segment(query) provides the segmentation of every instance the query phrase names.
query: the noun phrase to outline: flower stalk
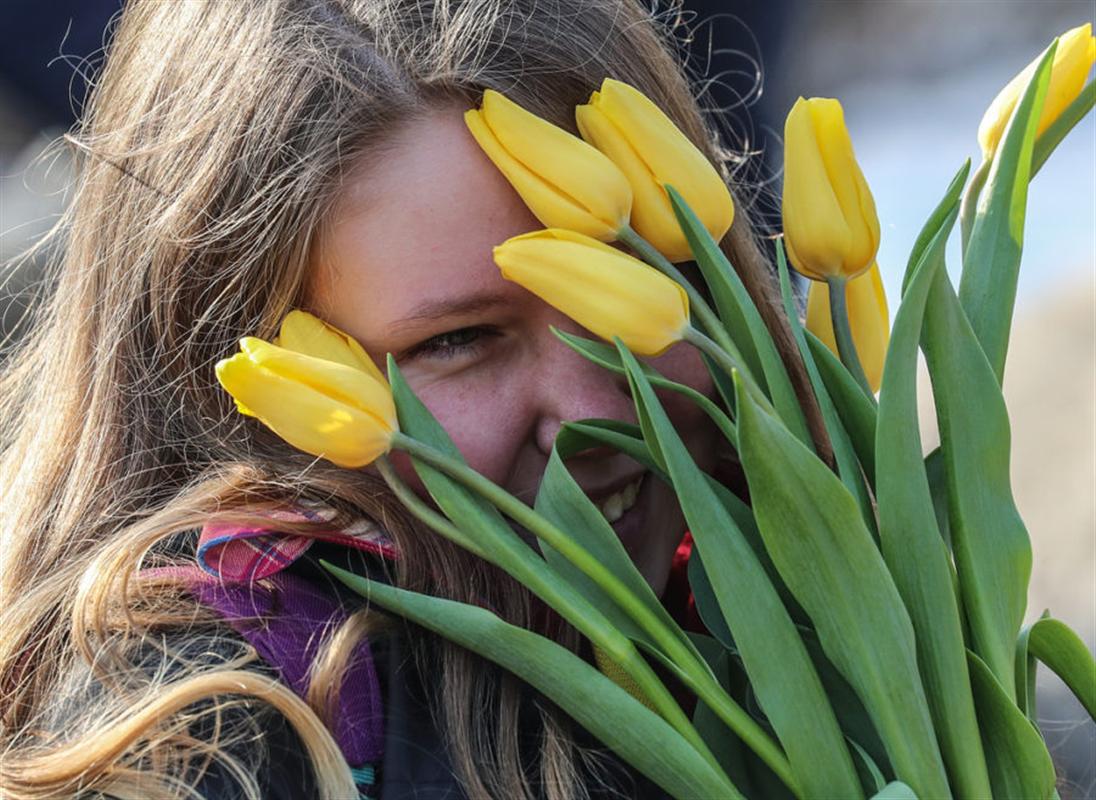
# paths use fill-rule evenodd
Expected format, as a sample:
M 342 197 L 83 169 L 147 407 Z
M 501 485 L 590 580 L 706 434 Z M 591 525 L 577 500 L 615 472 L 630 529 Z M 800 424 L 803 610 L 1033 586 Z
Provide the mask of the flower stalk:
M 619 240 L 630 248 L 642 259 L 672 279 L 684 289 L 688 296 L 691 310 L 720 348 L 734 360 L 735 368 L 748 372 L 741 354 L 714 311 L 700 293 L 672 262 L 668 260 L 661 252 L 629 226 L 624 226 L 618 233 Z
M 859 358 L 850 327 L 847 300 L 847 280 L 840 277 L 828 277 L 826 283 L 828 287 L 832 325 L 841 360 L 853 377 L 869 397 L 875 397 Z

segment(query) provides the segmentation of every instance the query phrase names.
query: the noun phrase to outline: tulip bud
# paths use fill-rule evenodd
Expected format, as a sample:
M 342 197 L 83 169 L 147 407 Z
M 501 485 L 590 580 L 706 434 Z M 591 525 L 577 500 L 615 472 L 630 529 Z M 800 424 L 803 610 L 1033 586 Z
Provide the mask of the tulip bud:
M 729 190 L 716 169 L 700 151 L 649 98 L 628 84 L 607 78 L 591 96 L 589 103 L 576 107 L 576 119 L 581 135 L 610 158 L 626 175 L 634 194 L 631 227 L 672 262 L 690 261 L 693 256 L 674 214 L 665 185 L 670 184 L 681 194 L 715 240 L 719 242 L 733 223 L 734 207 Z
M 293 312 L 294 319 L 283 325 L 277 341 L 290 346 L 281 346 L 248 336 L 240 340 L 241 352 L 216 364 L 216 376 L 223 387 L 232 395 L 240 412 L 257 418 L 292 446 L 345 467 L 366 466 L 388 450 L 391 434 L 399 428 L 391 391 L 379 371 L 356 342 L 330 326 L 307 321 L 305 312 Z
M 466 125 L 481 148 L 516 190 L 532 213 L 546 226 L 574 230 L 602 241 L 613 241 L 622 227 L 627 224 L 632 209 L 632 190 L 620 169 L 598 150 L 572 134 L 527 111 L 497 92 L 488 89 L 484 94 L 482 108 L 468 110 L 464 116 Z
M 1089 72 L 1096 60 L 1096 39 L 1092 34 L 1092 23 L 1087 23 L 1063 34 L 1059 39 L 1051 70 L 1051 77 L 1037 129 L 1037 136 L 1044 132 L 1078 96 L 1084 87 Z M 1041 57 L 1037 57 L 1003 88 L 987 109 L 979 126 L 978 139 L 985 161 L 992 159 L 1015 106 L 1030 80 Z
M 514 237 L 494 248 L 494 259 L 504 278 L 516 282 L 606 341 L 618 336 L 635 353 L 647 356 L 659 355 L 680 339 L 689 325 L 689 308 L 687 295 L 682 287 L 652 267 L 623 252 L 589 237 L 568 230 L 548 229 Z
M 862 367 L 872 391 L 877 393 L 881 383 L 890 330 L 888 307 L 878 264 L 873 263 L 867 272 L 846 283 L 846 301 L 852 338 Z M 831 319 L 828 284 L 812 281 L 809 289 L 806 318 L 806 327 L 823 341 L 835 355 L 839 355 Z
M 797 271 L 815 280 L 824 280 L 828 277 L 854 277 L 869 269 L 879 248 L 880 229 L 872 194 L 857 163 L 840 104 L 837 100 L 822 98 L 799 98 L 788 115 L 785 126 L 785 173 L 782 211 L 787 252 Z

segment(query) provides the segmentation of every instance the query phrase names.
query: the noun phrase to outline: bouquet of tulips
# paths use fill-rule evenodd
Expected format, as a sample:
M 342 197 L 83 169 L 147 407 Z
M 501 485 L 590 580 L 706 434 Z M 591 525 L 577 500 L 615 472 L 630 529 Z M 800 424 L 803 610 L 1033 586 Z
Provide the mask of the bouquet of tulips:
M 1009 487 L 1009 423 L 1001 387 L 1019 264 L 1028 183 L 1065 134 L 1093 107 L 1096 91 L 1086 80 L 1096 49 L 1089 25 L 1065 34 L 1000 93 L 978 130 L 985 161 L 973 172 L 964 164 L 927 221 L 910 255 L 892 332 L 876 263 L 880 225 L 836 100 L 800 99 L 786 121 L 784 237 L 773 241 L 785 312 L 814 391 L 825 432 L 812 432 L 768 327 L 718 242 L 731 225 L 734 205 L 718 173 L 650 100 L 631 87 L 609 79 L 576 114 L 581 140 L 491 92 L 465 118 L 476 140 L 548 229 L 513 238 L 494 250 L 501 271 L 605 340 L 556 334 L 584 357 L 627 377 L 640 424 L 590 419 L 563 424 L 533 508 L 472 470 L 389 358 L 387 380 L 353 339 L 300 311 L 289 315 L 274 343 L 245 338 L 241 353 L 218 364 L 218 377 L 240 406 L 295 446 L 350 468 L 374 464 L 404 503 L 428 527 L 512 574 L 593 643 L 597 668 L 547 638 L 505 623 L 488 610 L 396 588 L 330 567 L 342 580 L 377 604 L 491 659 L 526 680 L 674 797 L 921 798 L 1054 798 L 1056 771 L 1034 720 L 1036 663 L 1046 664 L 1096 715 L 1096 661 L 1069 627 L 1047 616 L 1023 628 L 1032 548 Z M 609 523 L 568 472 L 566 459 L 593 445 L 616 447 L 674 487 L 696 545 L 688 578 L 709 636 L 687 634 L 673 621 L 631 561 Z M 655 387 L 683 393 L 703 408 L 739 456 L 749 487 L 748 505 L 696 466 L 655 393 Z M 701 349 L 719 392 L 716 401 L 666 379 L 636 356 L 652 356 L 681 341 Z M 915 375 L 919 348 L 930 372 L 942 444 L 925 458 L 919 433 Z M 425 502 L 403 484 L 385 455 L 392 447 L 408 453 L 435 503 Z M 797 311 L 785 257 L 813 282 L 804 326 Z M 944 267 L 945 245 L 959 221 L 963 274 L 956 292 Z M 685 714 L 653 664 L 697 695 L 696 713 Z M 690 284 L 674 265 L 694 260 L 706 291 Z M 506 518 L 537 536 L 539 550 L 520 538 Z

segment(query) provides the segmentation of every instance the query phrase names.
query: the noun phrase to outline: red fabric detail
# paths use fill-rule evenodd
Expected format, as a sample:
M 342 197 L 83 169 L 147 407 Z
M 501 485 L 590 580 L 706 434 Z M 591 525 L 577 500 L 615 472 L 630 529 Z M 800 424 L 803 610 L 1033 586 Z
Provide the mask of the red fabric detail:
M 687 576 L 688 561 L 693 550 L 693 539 L 690 531 L 686 531 L 674 555 L 666 586 L 661 600 L 663 605 L 674 619 L 684 630 L 695 633 L 710 635 L 699 616 Z
M 199 539 L 196 556 L 199 566 L 210 575 L 231 582 L 248 583 L 270 577 L 288 567 L 305 553 L 316 539 L 333 542 L 393 559 L 397 557 L 396 548 L 385 532 L 374 524 L 363 524 L 360 529 L 353 532 L 336 530 L 322 532 L 314 536 L 298 536 L 269 530 L 216 523 L 209 523 L 203 527 Z M 323 518 L 314 512 L 299 508 L 292 510 L 272 512 L 273 519 L 315 521 Z

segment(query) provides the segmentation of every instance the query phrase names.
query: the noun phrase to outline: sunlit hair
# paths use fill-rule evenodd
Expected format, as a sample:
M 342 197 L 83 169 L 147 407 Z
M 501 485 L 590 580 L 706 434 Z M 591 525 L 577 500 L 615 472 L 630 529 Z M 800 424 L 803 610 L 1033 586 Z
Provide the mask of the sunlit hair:
M 489 87 L 574 132 L 573 111 L 607 75 L 627 81 L 653 98 L 722 169 L 729 163 L 690 93 L 670 33 L 634 0 L 138 0 L 128 3 L 81 124 L 69 138 L 80 168 L 70 207 L 54 235 L 64 255 L 52 263 L 29 337 L 7 366 L 0 387 L 0 599 L 0 795 L 12 800 L 93 794 L 140 798 L 193 796 L 195 781 L 215 761 L 253 798 L 259 797 L 263 730 L 274 717 L 285 717 L 305 746 L 323 798 L 354 797 L 351 774 L 326 726 L 333 692 L 360 637 L 384 635 L 387 618 L 361 610 L 329 638 L 304 701 L 264 671 L 255 651 L 169 577 L 141 578 L 140 569 L 192 561 L 197 530 L 212 519 L 272 523 L 262 512 L 304 500 L 329 505 L 347 522 L 366 515 L 386 526 L 403 554 L 392 578 L 398 585 L 489 605 L 509 620 L 529 626 L 535 617 L 528 594 L 468 554 L 415 527 L 378 478 L 312 460 L 237 414 L 211 369 L 246 334 L 269 338 L 287 310 L 305 306 L 310 259 L 344 176 L 400 133 L 400 124 L 450 100 L 472 106 Z M 457 647 L 412 630 L 415 649 L 438 686 L 437 708 L 461 782 L 471 797 L 532 798 L 539 782 L 551 800 L 583 797 L 597 758 L 574 743 L 569 719 L 548 704 L 538 706 L 543 729 L 538 775 L 523 769 L 516 746 L 520 684 Z M 742 210 L 724 245 L 756 295 L 764 295 L 767 273 Z M 574 631 L 557 635 L 577 648 Z

